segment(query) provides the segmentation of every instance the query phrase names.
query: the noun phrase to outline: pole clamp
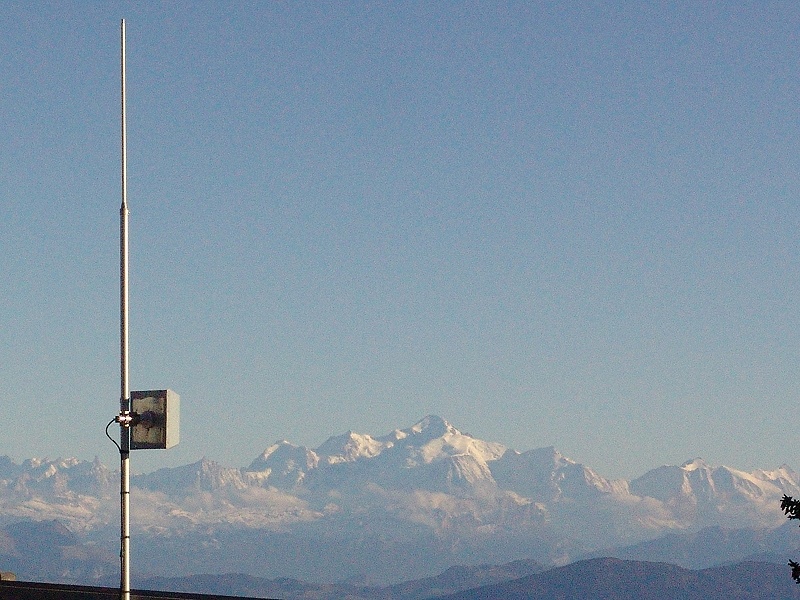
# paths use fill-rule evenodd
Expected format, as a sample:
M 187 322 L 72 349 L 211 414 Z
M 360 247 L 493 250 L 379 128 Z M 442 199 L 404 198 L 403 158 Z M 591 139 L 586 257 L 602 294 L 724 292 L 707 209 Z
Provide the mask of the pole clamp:
M 129 411 L 123 411 L 114 419 L 123 427 L 131 427 L 137 425 L 141 421 L 141 417 L 138 413 Z

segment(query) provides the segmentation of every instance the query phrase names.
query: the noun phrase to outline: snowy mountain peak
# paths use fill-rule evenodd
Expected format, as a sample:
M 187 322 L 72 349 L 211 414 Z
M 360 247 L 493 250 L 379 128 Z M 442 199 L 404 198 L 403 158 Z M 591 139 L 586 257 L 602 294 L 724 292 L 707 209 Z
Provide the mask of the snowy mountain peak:
M 421 464 L 428 464 L 442 460 L 447 460 L 459 456 L 470 457 L 482 465 L 481 468 L 488 477 L 488 468 L 485 463 L 498 459 L 506 451 L 506 447 L 499 443 L 487 442 L 463 433 L 441 417 L 433 415 L 429 415 L 408 429 L 401 431 L 406 435 L 396 438 L 395 444 L 398 448 L 402 448 L 406 456 L 406 465 L 411 466 Z
M 443 418 L 435 415 L 428 415 L 407 430 L 408 433 L 414 435 L 423 435 L 429 438 L 441 437 L 448 434 L 455 435 L 462 433 L 459 431 Z
M 282 456 L 294 454 L 302 452 L 302 448 L 285 440 L 281 440 L 273 444 L 264 450 L 264 452 L 257 458 L 251 464 L 248 470 L 262 470 L 258 468 L 254 468 L 254 465 L 259 465 L 267 463 L 274 455 Z
M 386 436 L 378 439 L 381 441 L 398 441 L 404 439 L 409 436 L 407 432 L 399 429 L 395 429 L 394 431 Z
M 344 462 L 351 462 L 363 458 L 371 458 L 380 454 L 383 450 L 392 446 L 392 442 L 384 442 L 377 440 L 366 434 L 358 434 L 352 431 L 348 432 L 339 436 L 333 436 L 316 449 L 316 454 L 325 458 L 329 464 Z
M 755 470 L 752 475 L 757 478 L 766 481 L 795 482 L 800 481 L 800 474 L 785 464 L 774 470 Z M 798 492 L 789 495 L 800 495 Z
M 262 479 L 267 479 L 273 485 L 280 487 L 294 487 L 304 480 L 308 472 L 316 468 L 319 463 L 319 457 L 314 451 L 302 446 L 298 446 L 283 440 L 269 447 L 244 470 L 251 476 L 255 473 Z
M 500 486 L 537 501 L 549 502 L 565 498 L 578 499 L 586 499 L 611 494 L 623 497 L 629 494 L 627 481 L 606 480 L 589 468 L 564 456 L 552 446 L 520 453 L 514 450 L 507 451 L 497 460 L 490 464 L 492 475 Z
M 698 457 L 687 461 L 680 467 L 688 472 L 700 469 L 708 469 L 709 465 L 701 458 Z
M 151 473 L 138 475 L 133 478 L 133 484 L 137 487 L 154 491 L 161 491 L 178 495 L 200 491 L 213 491 L 227 487 L 242 489 L 246 487 L 239 469 L 227 467 L 204 457 L 197 462 L 180 467 L 164 468 Z

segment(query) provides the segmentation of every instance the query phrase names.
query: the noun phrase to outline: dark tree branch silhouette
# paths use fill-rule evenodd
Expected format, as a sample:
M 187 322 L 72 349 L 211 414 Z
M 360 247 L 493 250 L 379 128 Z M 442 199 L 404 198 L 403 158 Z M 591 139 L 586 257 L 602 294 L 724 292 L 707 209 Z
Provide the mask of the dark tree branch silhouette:
M 800 500 L 797 500 L 790 496 L 784 495 L 781 501 L 781 508 L 789 520 L 800 520 Z M 791 568 L 791 575 L 796 583 L 800 584 L 800 563 L 790 560 L 788 564 Z

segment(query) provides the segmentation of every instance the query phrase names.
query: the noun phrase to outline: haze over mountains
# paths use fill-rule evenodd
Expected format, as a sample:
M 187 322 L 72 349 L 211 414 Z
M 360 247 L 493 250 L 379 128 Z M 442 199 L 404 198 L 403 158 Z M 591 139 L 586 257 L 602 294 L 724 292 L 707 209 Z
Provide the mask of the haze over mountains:
M 784 562 L 800 541 L 800 533 L 786 522 L 778 504 L 783 494 L 800 496 L 800 474 L 785 466 L 750 473 L 693 459 L 680 466 L 660 466 L 633 480 L 611 480 L 547 447 L 521 452 L 467 435 L 440 417 L 428 416 L 414 425 L 378 437 L 350 432 L 332 437 L 315 449 L 277 441 L 244 468 L 227 467 L 205 459 L 193 464 L 136 476 L 132 482 L 134 577 L 238 572 L 260 577 L 292 577 L 314 582 L 355 581 L 382 585 L 434 575 L 456 565 L 502 564 L 523 558 L 547 566 L 562 565 L 589 555 L 658 559 L 688 567 L 702 567 L 762 554 Z M 118 537 L 118 475 L 97 461 L 31 459 L 19 464 L 0 456 L 0 569 L 27 569 L 42 578 L 85 583 L 115 574 Z M 25 558 L 34 550 L 22 547 L 14 531 L 31 521 L 51 524 L 52 545 L 62 553 L 61 573 Z

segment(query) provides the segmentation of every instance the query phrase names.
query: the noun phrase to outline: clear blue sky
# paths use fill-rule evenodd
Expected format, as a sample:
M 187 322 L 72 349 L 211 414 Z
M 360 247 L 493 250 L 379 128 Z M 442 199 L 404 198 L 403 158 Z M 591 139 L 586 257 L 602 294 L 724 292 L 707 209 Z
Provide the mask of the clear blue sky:
M 118 461 L 102 429 L 118 410 L 119 19 L 127 20 L 132 389 L 173 388 L 182 398 L 182 443 L 172 450 L 134 453 L 137 472 L 207 458 L 242 467 L 278 438 L 313 447 L 346 430 L 382 435 L 434 412 L 471 434 L 522 450 L 549 445 L 609 476 L 630 476 L 697 456 L 739 468 L 800 466 L 798 260 L 800 144 L 800 6 L 795 2 L 330 2 L 4 2 L 0 24 L 0 452 L 14 458 L 72 456 Z

